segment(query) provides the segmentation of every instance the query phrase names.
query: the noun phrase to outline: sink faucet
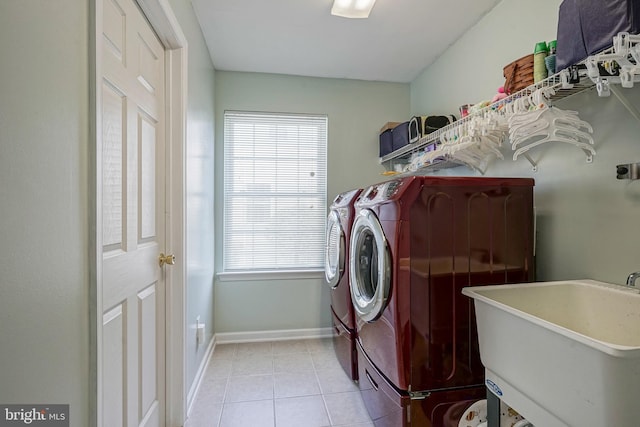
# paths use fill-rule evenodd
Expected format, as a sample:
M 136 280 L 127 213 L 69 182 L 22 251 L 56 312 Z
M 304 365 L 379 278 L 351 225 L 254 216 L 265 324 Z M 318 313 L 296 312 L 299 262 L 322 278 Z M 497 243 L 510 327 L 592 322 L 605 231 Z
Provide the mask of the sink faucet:
M 628 276 L 626 283 L 627 286 L 635 286 L 635 283 L 638 278 L 640 278 L 640 271 L 632 273 Z

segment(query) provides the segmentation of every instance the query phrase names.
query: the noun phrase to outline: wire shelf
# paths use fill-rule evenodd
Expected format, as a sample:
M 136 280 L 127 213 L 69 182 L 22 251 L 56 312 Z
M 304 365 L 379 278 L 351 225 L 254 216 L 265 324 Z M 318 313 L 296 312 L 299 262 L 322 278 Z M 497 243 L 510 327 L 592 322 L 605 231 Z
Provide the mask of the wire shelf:
M 558 101 L 593 88 L 597 90 L 598 96 L 605 97 L 613 93 L 634 118 L 640 122 L 640 112 L 622 93 L 617 86 L 630 89 L 636 83 L 640 83 L 640 36 L 623 32 L 614 35 L 611 47 L 588 57 L 579 63 L 474 112 L 420 139 L 380 158 L 380 164 L 389 162 L 388 165 L 394 165 L 393 160 L 406 162 L 414 155 L 419 155 L 435 149 L 435 153 L 429 158 L 437 160 L 418 166 L 419 170 L 412 173 L 427 173 L 447 168 L 457 167 L 464 164 L 473 168 L 473 165 L 462 163 L 449 155 L 441 148 L 446 140 L 443 135 L 463 129 L 470 121 L 484 117 L 489 113 L 499 111 L 504 107 L 509 110 L 508 104 L 516 102 L 520 98 L 527 97 L 542 89 L 553 89 L 541 91 L 545 94 L 545 103 L 551 105 Z M 537 171 L 537 165 L 529 157 L 524 155 L 532 164 Z M 587 162 L 591 162 L 592 156 L 587 155 Z M 596 153 L 590 149 L 591 155 Z
M 564 70 L 528 87 L 508 96 L 466 116 L 422 138 L 416 142 L 405 146 L 380 158 L 381 164 L 398 159 L 406 159 L 411 155 L 420 151 L 433 144 L 439 145 L 441 137 L 444 133 L 463 125 L 475 117 L 481 116 L 489 111 L 497 109 L 524 96 L 528 96 L 537 90 L 543 88 L 554 88 L 555 94 L 550 98 L 550 102 L 556 102 L 594 87 L 595 83 L 588 78 L 586 68 L 574 67 L 571 71 Z M 443 169 L 447 167 L 458 167 L 461 163 L 453 162 L 440 162 L 424 166 L 432 171 Z M 569 83 L 572 76 L 573 83 Z

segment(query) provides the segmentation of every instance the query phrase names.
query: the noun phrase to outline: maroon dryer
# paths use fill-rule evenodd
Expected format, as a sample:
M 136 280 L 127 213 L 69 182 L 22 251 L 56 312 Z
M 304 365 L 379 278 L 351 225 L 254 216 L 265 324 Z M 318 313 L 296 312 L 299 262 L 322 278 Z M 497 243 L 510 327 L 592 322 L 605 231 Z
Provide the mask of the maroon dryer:
M 325 279 L 330 288 L 331 298 L 331 310 L 334 334 L 334 346 L 338 360 L 348 375 L 354 380 L 358 379 L 357 360 L 355 342 L 356 336 L 354 311 L 351 300 L 347 263 L 349 258 L 350 231 L 354 216 L 354 203 L 362 189 L 356 189 L 337 195 L 332 204 L 327 221 L 325 255 Z
M 527 282 L 533 281 L 533 180 L 522 178 L 436 177 L 410 176 L 371 186 L 363 191 L 355 204 L 356 216 L 351 229 L 350 286 L 356 317 L 359 386 L 366 406 L 376 426 L 458 427 L 456 418 L 474 401 L 485 397 L 484 370 L 479 354 L 473 302 L 460 293 L 465 286 Z

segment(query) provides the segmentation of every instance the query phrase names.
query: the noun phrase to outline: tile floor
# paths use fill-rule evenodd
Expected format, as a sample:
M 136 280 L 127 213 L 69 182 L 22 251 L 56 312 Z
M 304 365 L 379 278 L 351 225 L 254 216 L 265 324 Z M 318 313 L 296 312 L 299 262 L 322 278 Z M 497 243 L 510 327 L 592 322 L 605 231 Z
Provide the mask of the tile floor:
M 373 427 L 356 386 L 344 372 L 336 358 L 331 338 L 217 345 L 205 373 L 186 427 L 327 427 L 331 426 L 352 427 Z

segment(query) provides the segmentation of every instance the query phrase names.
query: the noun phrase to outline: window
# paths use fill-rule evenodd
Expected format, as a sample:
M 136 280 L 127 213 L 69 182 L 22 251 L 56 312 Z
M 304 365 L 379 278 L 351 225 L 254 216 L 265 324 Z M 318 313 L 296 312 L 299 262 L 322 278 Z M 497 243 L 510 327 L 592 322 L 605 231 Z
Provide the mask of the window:
M 321 116 L 236 112 L 224 112 L 224 234 L 223 263 L 225 272 L 240 272 L 274 270 L 321 270 L 323 266 L 324 240 L 326 216 L 326 182 L 327 116 Z

